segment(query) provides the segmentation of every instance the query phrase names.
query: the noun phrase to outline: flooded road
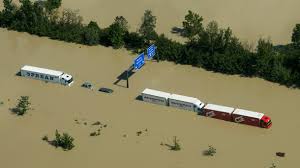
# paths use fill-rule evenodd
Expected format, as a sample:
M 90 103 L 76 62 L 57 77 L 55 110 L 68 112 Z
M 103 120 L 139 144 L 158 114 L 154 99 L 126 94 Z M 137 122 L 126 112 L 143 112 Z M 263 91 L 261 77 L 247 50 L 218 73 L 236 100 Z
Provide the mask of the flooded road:
M 116 50 L 99 46 L 89 47 L 31 36 L 25 33 L 9 32 L 4 29 L 0 29 L 0 49 L 1 53 L 0 80 L 0 101 L 5 102 L 0 107 L 0 132 L 1 138 L 0 149 L 0 167 L 48 168 L 57 167 L 107 167 L 184 168 L 188 167 L 237 168 L 269 167 L 273 162 L 279 167 L 293 167 L 297 165 L 298 155 L 297 147 L 300 137 L 297 133 L 300 126 L 299 119 L 300 115 L 299 110 L 300 90 L 294 90 L 256 78 L 245 78 L 209 72 L 202 69 L 189 66 L 175 65 L 169 62 L 163 62 L 159 63 L 148 61 L 142 69 L 131 76 L 129 89 L 124 88 L 127 84 L 123 79 L 116 85 L 117 78 L 124 70 L 130 66 L 134 56 L 124 50 Z M 195 113 L 147 103 L 135 99 L 145 88 L 150 88 L 173 93 L 196 97 L 205 102 L 259 111 L 271 116 L 274 125 L 269 130 L 197 116 Z M 14 76 L 24 64 L 63 71 L 74 76 L 75 83 L 70 87 Z M 75 138 L 75 148 L 71 151 L 65 152 L 60 149 L 56 149 L 40 139 L 47 134 L 51 140 L 54 136 L 55 129 L 68 132 Z M 16 99 L 22 95 L 29 95 L 34 109 L 23 117 L 17 117 L 8 110 L 16 105 Z M 114 89 L 114 93 L 109 95 L 79 87 L 85 81 L 91 81 L 96 87 L 108 87 Z M 173 136 L 177 136 L 183 149 L 177 152 L 169 151 L 166 146 L 161 146 L 161 142 L 171 144 Z M 90 125 L 96 121 L 100 121 L 108 125 L 97 138 L 88 136 L 96 128 Z M 217 154 L 213 157 L 202 156 L 202 152 L 207 149 L 209 144 L 217 148 Z M 286 152 L 286 158 L 279 158 L 275 156 L 275 152 Z M 136 136 L 136 131 L 149 130 L 140 136 Z M 81 124 L 76 124 L 75 120 L 79 120 Z M 87 125 L 82 124 L 87 121 Z

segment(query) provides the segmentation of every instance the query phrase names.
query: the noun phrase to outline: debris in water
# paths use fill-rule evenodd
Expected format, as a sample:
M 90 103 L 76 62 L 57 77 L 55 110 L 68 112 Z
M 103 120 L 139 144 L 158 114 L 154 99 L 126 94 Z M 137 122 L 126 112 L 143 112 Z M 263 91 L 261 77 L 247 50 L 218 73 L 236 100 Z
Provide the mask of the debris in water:
M 285 153 L 283 152 L 276 152 L 276 156 L 283 157 L 285 157 Z

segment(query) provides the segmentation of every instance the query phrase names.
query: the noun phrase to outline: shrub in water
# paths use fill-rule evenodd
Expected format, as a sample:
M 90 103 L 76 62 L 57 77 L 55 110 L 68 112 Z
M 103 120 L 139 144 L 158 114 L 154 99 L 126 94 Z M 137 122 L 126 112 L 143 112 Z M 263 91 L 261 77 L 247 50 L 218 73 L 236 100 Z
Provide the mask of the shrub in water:
M 74 147 L 75 147 L 73 143 L 74 139 L 74 138 L 69 135 L 70 134 L 64 133 L 62 135 L 58 133 L 57 129 L 55 135 L 55 140 L 53 140 L 52 144 L 56 147 L 61 147 L 65 150 L 70 150 Z
M 31 103 L 29 101 L 29 97 L 27 96 L 21 96 L 21 98 L 17 100 L 19 101 L 17 105 L 13 110 L 17 115 L 23 115 L 30 109 L 30 105 Z
M 213 146 L 209 146 L 209 149 L 205 151 L 204 150 L 204 155 L 209 156 L 214 156 L 216 154 L 216 150 Z

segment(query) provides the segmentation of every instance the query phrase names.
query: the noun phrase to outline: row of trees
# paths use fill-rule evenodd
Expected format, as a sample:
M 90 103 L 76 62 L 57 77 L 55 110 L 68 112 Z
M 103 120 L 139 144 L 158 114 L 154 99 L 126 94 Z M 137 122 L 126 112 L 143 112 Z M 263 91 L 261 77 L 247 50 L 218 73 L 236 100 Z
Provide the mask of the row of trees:
M 144 50 L 151 43 L 155 43 L 158 47 L 160 59 L 182 64 L 189 64 L 195 66 L 202 67 L 208 70 L 230 74 L 240 74 L 244 76 L 257 76 L 272 81 L 289 86 L 300 86 L 300 24 L 297 24 L 294 29 L 291 40 L 291 44 L 278 46 L 274 46 L 270 40 L 266 39 L 260 39 L 255 51 L 248 45 L 243 44 L 238 38 L 234 36 L 230 28 L 223 29 L 219 27 L 217 22 L 213 21 L 204 26 L 202 16 L 189 10 L 182 24 L 183 28 L 181 34 L 189 40 L 185 44 L 179 43 L 167 38 L 164 34 L 159 35 L 155 32 L 156 22 L 156 18 L 149 9 L 145 11 L 140 28 L 137 32 L 129 32 L 129 26 L 127 20 L 122 16 L 117 16 L 112 24 L 106 28 L 100 28 L 96 22 L 92 21 L 86 25 L 82 23 L 82 17 L 75 11 L 66 9 L 60 14 L 57 9 L 61 6 L 61 0 L 57 0 L 37 1 L 33 3 L 29 0 L 20 0 L 20 6 L 18 7 L 12 3 L 12 0 L 3 0 L 5 9 L 0 12 L 0 26 L 10 29 L 48 37 L 60 40 L 88 45 L 97 45 L 99 44 L 116 48 L 125 47 L 137 52 Z

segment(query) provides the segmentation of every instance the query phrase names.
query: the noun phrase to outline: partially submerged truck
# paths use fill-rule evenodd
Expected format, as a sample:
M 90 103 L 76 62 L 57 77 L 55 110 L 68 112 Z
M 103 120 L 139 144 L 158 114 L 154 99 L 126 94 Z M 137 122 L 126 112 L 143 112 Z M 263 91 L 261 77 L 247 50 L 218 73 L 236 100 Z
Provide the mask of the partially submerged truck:
M 73 83 L 73 78 L 72 76 L 61 71 L 52 70 L 48 69 L 26 65 L 22 67 L 20 71 L 21 76 L 25 77 L 30 78 L 36 79 L 49 82 L 58 83 L 69 86 Z
M 246 110 L 224 106 L 212 104 L 206 104 L 202 111 L 204 116 L 223 120 L 228 121 L 255 126 L 265 128 L 270 128 L 272 125 L 271 118 L 267 116 L 262 113 Z
M 146 88 L 142 93 L 142 95 L 143 101 L 144 101 L 156 104 L 164 105 L 186 110 L 197 112 L 197 113 L 201 111 L 205 104 L 196 98 L 173 94 L 168 93 L 150 89 Z
M 208 117 L 239 123 L 255 126 L 263 128 L 271 128 L 272 124 L 271 118 L 267 116 L 262 113 L 251 111 L 236 108 L 213 104 L 205 104 L 196 98 L 173 94 L 168 93 L 155 90 L 146 88 L 142 93 L 143 101 L 177 108 L 196 112 L 201 115 Z

